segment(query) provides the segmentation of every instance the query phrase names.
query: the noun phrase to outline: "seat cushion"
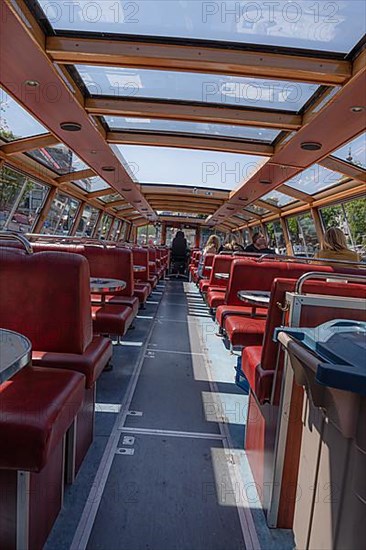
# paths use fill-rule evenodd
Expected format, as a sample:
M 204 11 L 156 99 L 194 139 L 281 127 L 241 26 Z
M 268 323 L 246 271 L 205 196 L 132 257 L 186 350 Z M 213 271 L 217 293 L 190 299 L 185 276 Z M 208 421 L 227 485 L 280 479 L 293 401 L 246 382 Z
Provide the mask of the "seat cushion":
M 134 294 L 138 299 L 140 303 L 140 304 L 144 304 L 147 300 L 149 296 L 149 287 L 146 285 L 142 286 L 142 285 L 138 287 L 135 287 Z
M 206 299 L 209 306 L 209 307 L 214 309 L 221 305 L 225 304 L 225 290 L 224 292 L 220 291 L 214 291 L 210 289 L 207 293 Z
M 235 314 L 240 315 L 247 316 L 251 316 L 253 312 L 252 307 L 248 306 L 232 306 L 224 304 L 219 306 L 216 311 L 216 320 L 219 325 L 224 328 L 224 321 L 226 316 Z M 268 312 L 268 309 L 260 308 L 256 308 L 255 312 L 257 316 L 261 315 L 265 316 Z
M 262 346 L 250 346 L 243 349 L 241 367 L 242 371 L 249 383 L 251 390 L 256 396 L 258 401 L 262 404 L 270 400 L 271 396 L 274 374 L 274 370 L 263 370 L 261 364 Z
M 92 342 L 83 354 L 74 354 L 34 351 L 32 353 L 32 364 L 39 367 L 56 368 L 62 368 L 77 371 L 83 374 L 86 380 L 86 388 L 91 388 L 99 377 L 101 373 L 112 357 L 112 345 L 109 339 L 99 336 L 94 336 Z
M 95 334 L 106 334 L 124 336 L 128 329 L 132 323 L 134 318 L 132 310 L 130 307 L 121 305 L 121 306 L 106 304 L 101 306 L 92 306 L 93 329 Z
M 148 281 L 152 287 L 153 288 L 157 287 L 158 279 L 156 275 L 150 275 L 149 279 L 148 280 Z
M 226 317 L 224 325 L 225 330 L 230 341 L 233 346 L 254 346 L 262 344 L 265 328 L 266 319 L 261 319 L 234 315 L 230 315 Z
M 209 279 L 201 279 L 199 282 L 199 290 L 203 293 L 207 292 L 210 282 L 209 284 Z
M 8 381 L 0 385 L 0 439 L 3 443 L 1 447 L 0 458 L 0 468 L 38 472 L 45 466 L 49 456 L 59 443 L 75 418 L 82 405 L 84 397 L 85 379 L 83 375 L 74 371 L 58 369 L 59 370 L 33 367 L 25 367 Z
M 114 296 L 107 300 L 107 304 L 125 305 L 131 308 L 133 313 L 134 318 L 137 315 L 139 307 L 139 301 L 137 297 L 133 296 L 129 297 L 123 296 Z

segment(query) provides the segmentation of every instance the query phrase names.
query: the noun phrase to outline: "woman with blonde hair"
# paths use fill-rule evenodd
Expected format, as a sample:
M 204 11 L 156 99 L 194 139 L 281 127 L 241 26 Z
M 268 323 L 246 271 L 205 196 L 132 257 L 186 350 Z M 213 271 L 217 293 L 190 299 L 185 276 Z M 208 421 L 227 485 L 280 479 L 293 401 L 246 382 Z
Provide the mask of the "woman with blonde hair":
M 198 269 L 198 275 L 201 279 L 203 272 L 204 261 L 207 254 L 218 254 L 220 247 L 220 240 L 218 236 L 213 234 L 214 235 L 211 235 L 207 241 L 200 259 Z
M 218 236 L 216 235 L 211 235 L 207 241 L 205 247 L 203 251 L 203 255 L 205 255 L 209 253 L 216 254 L 217 254 L 220 247 L 220 240 Z
M 345 235 L 339 228 L 331 227 L 325 232 L 321 249 L 316 253 L 314 257 L 319 259 L 340 260 L 355 262 L 359 262 L 360 258 L 358 254 L 352 250 L 348 248 Z M 336 266 L 340 264 L 332 264 Z M 330 265 L 332 265 L 330 261 Z

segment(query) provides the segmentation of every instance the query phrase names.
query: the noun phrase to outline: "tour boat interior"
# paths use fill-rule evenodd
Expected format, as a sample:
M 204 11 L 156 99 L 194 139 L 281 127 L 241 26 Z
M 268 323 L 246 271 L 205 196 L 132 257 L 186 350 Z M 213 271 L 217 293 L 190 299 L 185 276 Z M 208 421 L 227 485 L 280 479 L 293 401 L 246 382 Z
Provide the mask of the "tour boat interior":
M 1 0 L 0 9 L 0 550 L 357 550 L 365 547 L 366 527 L 366 3 L 358 0 L 315 1 L 87 0 Z M 331 249 L 328 234 L 339 236 Z M 206 248 L 214 235 L 217 248 Z

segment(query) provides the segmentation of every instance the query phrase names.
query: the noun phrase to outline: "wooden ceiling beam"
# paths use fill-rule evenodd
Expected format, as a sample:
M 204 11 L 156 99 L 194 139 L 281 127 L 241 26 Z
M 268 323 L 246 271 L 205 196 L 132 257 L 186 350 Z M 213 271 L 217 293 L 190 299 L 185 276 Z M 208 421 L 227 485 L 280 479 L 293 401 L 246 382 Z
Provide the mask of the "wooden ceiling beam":
M 300 200 L 307 203 L 312 203 L 313 200 L 311 195 L 308 194 L 284 184 L 281 184 L 276 190 L 280 192 L 298 200 Z
M 114 131 L 107 133 L 107 142 L 111 144 L 119 144 L 181 148 L 216 151 L 243 154 L 252 154 L 266 156 L 271 156 L 274 150 L 273 146 L 269 144 L 251 141 L 246 141 L 243 139 L 236 139 L 213 137 L 205 137 L 197 135 L 182 135 L 154 132 L 132 132 L 134 131 L 122 132 Z
M 7 155 L 11 155 L 15 154 L 52 146 L 59 144 L 60 142 L 56 137 L 49 133 L 47 134 L 43 134 L 39 136 L 19 139 L 7 144 L 0 146 L 0 150 Z
M 55 178 L 56 181 L 60 184 L 90 178 L 96 175 L 94 170 L 88 168 L 82 170 L 71 172 L 62 176 Z M 114 190 L 110 190 L 111 193 Z
M 85 109 L 91 115 L 104 116 L 102 115 L 167 119 L 238 125 L 258 126 L 265 128 L 275 128 L 281 130 L 298 130 L 302 124 L 302 116 L 292 113 L 271 111 L 224 105 L 200 104 L 195 103 L 125 98 L 98 97 L 85 98 Z
M 267 53 L 256 51 L 247 51 L 199 45 L 195 46 L 181 45 L 133 40 L 112 40 L 89 38 L 47 37 L 46 46 L 46 51 L 54 61 L 60 64 L 83 64 L 163 70 L 198 72 L 203 73 L 232 75 L 272 79 L 294 80 L 327 85 L 342 84 L 352 75 L 352 64 L 347 61 L 331 59 L 325 56 L 318 58 L 302 55 L 297 56 L 274 53 Z
M 332 156 L 328 156 L 321 160 L 319 164 L 326 168 L 340 173 L 346 176 L 358 181 L 362 183 L 366 183 L 366 170 L 358 167 L 347 162 Z
M 254 202 L 254 204 L 260 207 L 276 213 L 280 213 L 281 211 L 282 210 L 278 207 L 266 201 L 260 200 L 258 200 Z

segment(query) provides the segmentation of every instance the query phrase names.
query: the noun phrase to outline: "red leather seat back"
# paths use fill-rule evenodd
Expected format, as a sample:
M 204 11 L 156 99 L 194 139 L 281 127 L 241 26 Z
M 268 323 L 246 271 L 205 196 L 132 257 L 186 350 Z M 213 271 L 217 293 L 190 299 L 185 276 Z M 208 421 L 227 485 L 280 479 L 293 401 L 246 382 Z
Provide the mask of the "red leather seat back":
M 202 272 L 202 276 L 205 278 L 209 278 L 211 274 L 212 269 L 207 269 L 207 267 L 212 267 L 215 256 L 215 254 L 206 254 L 204 258 L 204 260 Z
M 90 275 L 88 262 L 81 255 L 58 252 L 41 252 L 30 256 L 17 249 L 0 248 L 0 286 L 1 326 L 22 333 L 31 340 L 33 349 L 47 352 L 83 353 L 93 339 L 90 299 Z
M 131 249 L 116 247 L 112 247 L 106 248 L 93 245 L 85 245 L 83 253 L 89 262 L 90 268 L 90 273 L 92 277 L 102 277 L 119 279 L 125 281 L 127 286 L 121 292 L 113 294 L 125 296 L 132 296 L 134 292 L 133 261 Z
M 260 262 L 248 259 L 237 259 L 232 262 L 229 282 L 226 294 L 226 304 L 231 305 L 243 305 L 243 303 L 238 297 L 239 290 L 270 290 L 274 279 L 278 277 L 283 277 L 296 279 L 305 273 L 311 271 L 334 272 L 333 268 L 328 266 L 317 266 L 285 262 Z
M 225 255 L 215 255 L 212 266 L 211 274 L 210 275 L 209 286 L 221 287 L 226 288 L 228 284 L 228 280 L 224 279 L 217 279 L 215 276 L 216 273 L 230 273 L 231 265 L 233 261 L 233 256 Z
M 132 249 L 133 259 L 133 264 L 143 266 L 146 268 L 146 272 L 137 273 L 136 276 L 137 280 L 148 282 L 150 276 L 149 263 L 149 255 L 148 250 L 140 247 L 135 247 Z

